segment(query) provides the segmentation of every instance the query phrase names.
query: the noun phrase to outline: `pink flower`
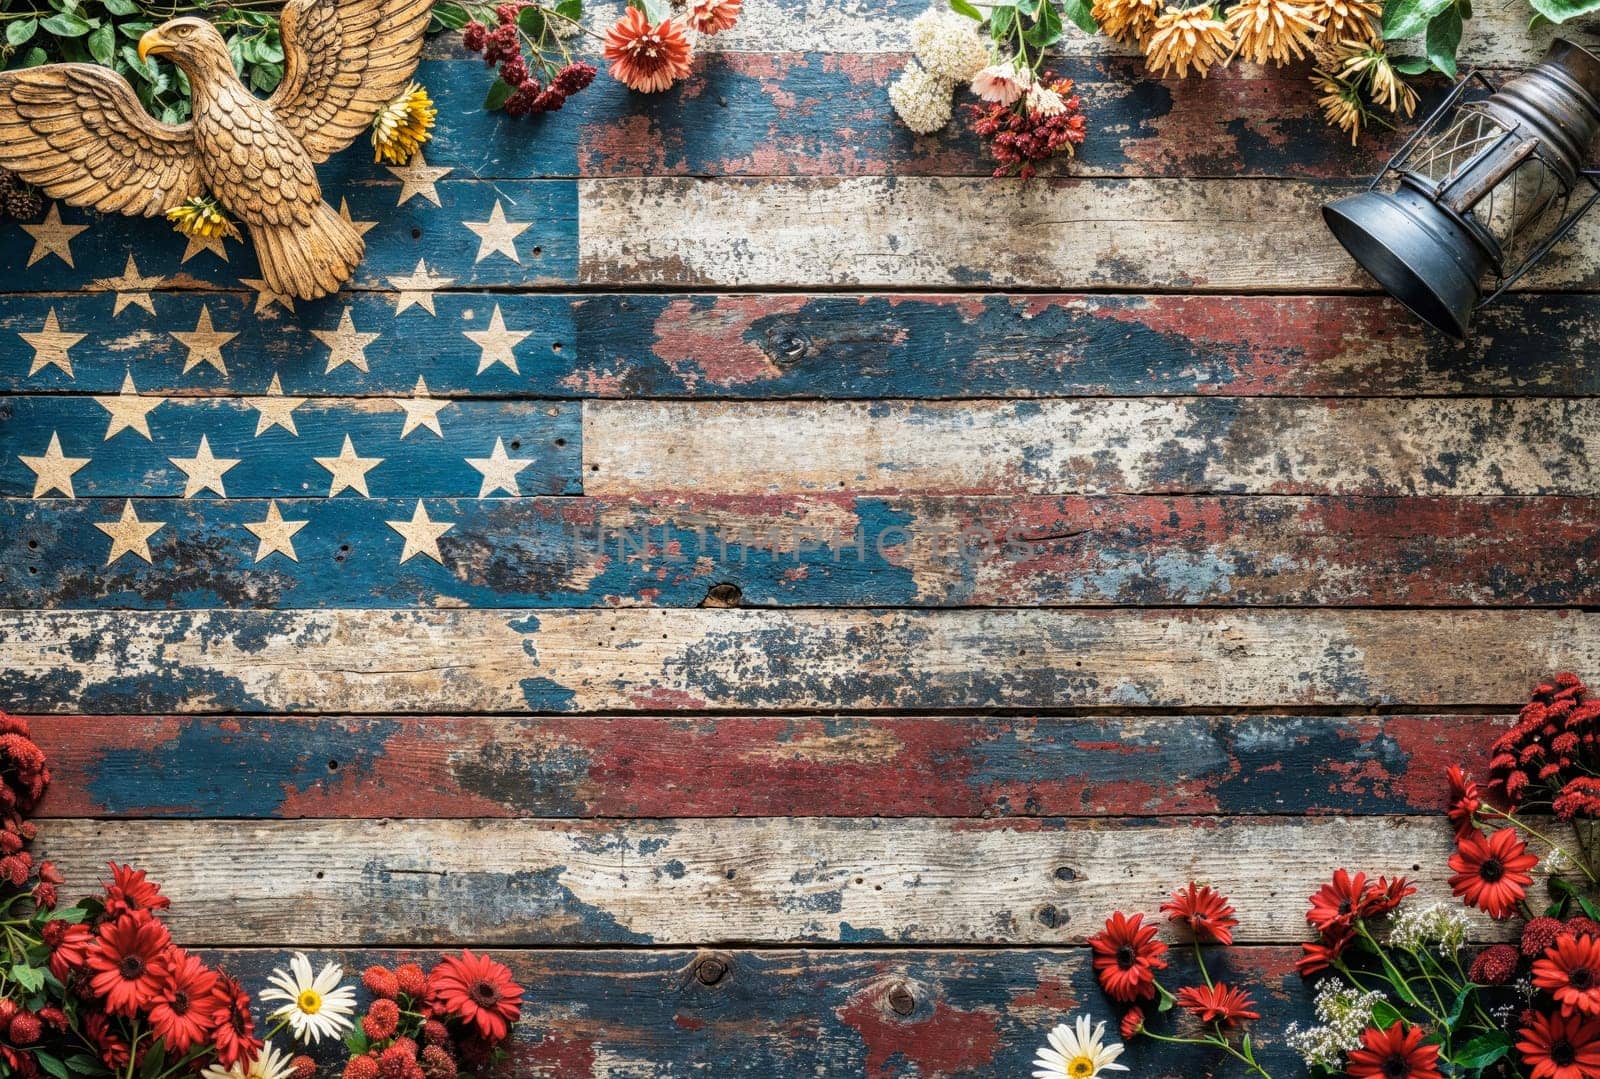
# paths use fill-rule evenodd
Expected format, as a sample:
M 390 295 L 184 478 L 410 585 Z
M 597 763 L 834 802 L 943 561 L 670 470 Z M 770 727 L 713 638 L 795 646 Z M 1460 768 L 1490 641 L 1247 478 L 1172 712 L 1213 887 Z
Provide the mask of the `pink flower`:
M 1009 61 L 984 68 L 972 80 L 971 89 L 982 100 L 1008 105 L 1014 104 L 1026 92 L 1033 81 L 1031 72 L 1025 69 L 1020 71 Z

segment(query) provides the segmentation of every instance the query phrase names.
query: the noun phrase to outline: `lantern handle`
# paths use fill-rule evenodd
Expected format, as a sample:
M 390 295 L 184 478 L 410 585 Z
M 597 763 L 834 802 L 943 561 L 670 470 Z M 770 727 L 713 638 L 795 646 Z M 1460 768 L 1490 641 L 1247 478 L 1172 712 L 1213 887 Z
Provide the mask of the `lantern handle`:
M 1393 154 L 1380 172 L 1369 182 L 1368 191 L 1375 191 L 1390 171 L 1398 171 L 1399 164 L 1404 161 L 1419 142 L 1434 129 L 1435 123 L 1461 101 L 1475 80 L 1492 95 L 1498 89 L 1487 77 L 1474 68 L 1459 79 L 1446 97 Z
M 1549 252 L 1552 248 L 1568 234 L 1600 199 L 1600 168 L 1587 168 L 1579 170 L 1579 175 L 1587 181 L 1593 190 L 1589 197 L 1575 211 L 1571 211 L 1554 232 L 1540 244 L 1538 248 L 1523 260 L 1518 269 L 1510 276 L 1501 282 L 1493 292 L 1479 301 L 1475 308 L 1481 307 L 1493 301 L 1509 289 Z

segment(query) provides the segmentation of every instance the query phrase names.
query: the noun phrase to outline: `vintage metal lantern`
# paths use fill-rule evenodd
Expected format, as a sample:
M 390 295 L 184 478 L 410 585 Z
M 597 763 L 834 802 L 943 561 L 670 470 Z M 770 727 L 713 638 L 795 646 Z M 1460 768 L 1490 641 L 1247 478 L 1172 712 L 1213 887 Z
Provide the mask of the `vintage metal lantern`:
M 1495 298 L 1527 272 L 1600 198 L 1600 182 L 1585 164 L 1600 123 L 1600 57 L 1569 41 L 1556 39 L 1538 65 L 1498 87 L 1477 73 L 1464 78 L 1362 193 L 1325 205 L 1322 214 L 1338 240 L 1383 288 L 1423 320 L 1453 337 L 1464 338 L 1472 312 Z

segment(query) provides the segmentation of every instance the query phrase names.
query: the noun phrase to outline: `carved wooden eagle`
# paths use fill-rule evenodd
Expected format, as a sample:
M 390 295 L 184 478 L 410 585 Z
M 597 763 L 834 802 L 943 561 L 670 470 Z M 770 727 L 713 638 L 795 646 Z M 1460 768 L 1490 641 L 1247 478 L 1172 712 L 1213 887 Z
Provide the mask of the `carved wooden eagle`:
M 139 56 L 165 56 L 188 75 L 193 97 L 190 122 L 168 125 L 149 117 L 125 79 L 106 68 L 88 64 L 57 64 L 0 73 L 0 163 L 57 199 L 104 212 L 156 216 L 194 196 L 210 193 L 250 229 L 265 281 L 272 290 L 311 300 L 336 290 L 349 278 L 365 252 L 361 235 L 323 199 L 314 166 L 352 143 L 407 85 L 418 63 L 432 0 L 289 0 L 282 11 L 281 30 L 286 64 L 283 82 L 268 100 L 259 99 L 238 80 L 222 36 L 207 21 L 185 16 L 149 30 L 138 43 Z

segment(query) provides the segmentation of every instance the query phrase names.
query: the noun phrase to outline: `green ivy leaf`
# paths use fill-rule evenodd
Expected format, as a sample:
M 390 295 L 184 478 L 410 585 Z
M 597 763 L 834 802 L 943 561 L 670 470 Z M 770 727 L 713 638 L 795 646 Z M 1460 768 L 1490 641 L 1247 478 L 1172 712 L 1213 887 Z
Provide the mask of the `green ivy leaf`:
M 1494 1030 L 1478 1036 L 1455 1052 L 1452 1058 L 1453 1063 L 1460 1069 L 1482 1069 L 1498 1061 L 1507 1055 L 1513 1046 L 1510 1035 L 1504 1031 Z
M 87 34 L 94 28 L 91 23 L 74 13 L 62 11 L 43 20 L 40 25 L 48 33 L 58 37 L 67 38 L 79 37 Z
M 9 23 L 6 28 L 6 40 L 8 44 L 14 47 L 20 46 L 32 39 L 38 28 L 39 24 L 37 18 L 28 18 Z
M 484 101 L 484 109 L 488 111 L 495 111 L 501 109 L 514 92 L 514 88 L 508 83 L 498 77 L 491 85 Z
M 1064 6 L 1067 17 L 1082 31 L 1090 35 L 1097 35 L 1101 29 L 1092 14 L 1092 0 L 1064 0 Z
M 1385 41 L 1410 37 L 1423 32 L 1434 16 L 1451 5 L 1452 0 L 1387 0 L 1382 18 L 1382 31 Z
M 441 2 L 435 4 L 432 10 L 432 24 L 429 30 L 461 30 L 471 19 L 471 15 L 461 3 Z
M 41 970 L 22 964 L 14 964 L 10 971 L 11 978 L 30 993 L 39 991 L 44 985 L 44 980 Z
M 1063 22 L 1059 11 L 1053 0 L 1049 0 L 1039 10 L 1037 20 L 1023 32 L 1025 42 L 1042 50 L 1049 47 L 1059 41 L 1063 35 Z
M 57 1079 L 70 1079 L 70 1073 L 67 1066 L 61 1059 L 42 1049 L 35 1049 L 34 1055 L 38 1063 L 43 1070 Z
M 984 21 L 985 17 L 982 12 L 967 0 L 949 0 L 949 5 L 952 11 L 980 23 Z
M 88 35 L 87 42 L 90 52 L 99 63 L 109 66 L 112 62 L 115 54 L 115 32 L 113 26 L 107 24 L 97 28 Z
M 1413 76 L 1422 74 L 1430 70 L 1432 66 L 1429 60 L 1424 57 L 1401 57 L 1391 61 L 1391 66 L 1400 74 Z
M 521 9 L 517 17 L 518 28 L 531 40 L 537 42 L 544 37 L 547 23 L 544 11 L 538 5 L 531 5 Z
M 582 0 L 562 0 L 555 7 L 556 13 L 570 20 L 576 21 L 581 19 L 583 12 Z
M 1428 23 L 1425 38 L 1427 54 L 1432 66 L 1453 80 L 1457 75 L 1456 53 L 1462 37 L 1463 21 L 1457 10 L 1451 7 L 1437 15 Z
M 1600 8 L 1600 0 L 1530 0 L 1531 5 L 1537 13 L 1552 22 L 1558 24 L 1575 17 L 1593 12 Z

